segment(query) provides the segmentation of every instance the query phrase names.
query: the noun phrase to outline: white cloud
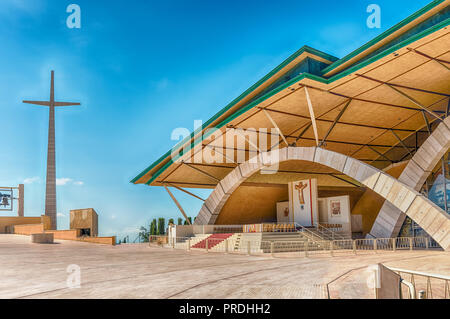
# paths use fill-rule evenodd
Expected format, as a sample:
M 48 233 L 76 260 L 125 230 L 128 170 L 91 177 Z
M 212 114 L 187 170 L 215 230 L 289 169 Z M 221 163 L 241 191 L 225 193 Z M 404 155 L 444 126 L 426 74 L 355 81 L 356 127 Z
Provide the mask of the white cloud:
M 59 186 L 63 186 L 67 185 L 67 184 L 72 182 L 73 180 L 69 178 L 57 178 L 56 181 L 56 185 Z
M 74 181 L 73 179 L 69 178 L 57 178 L 56 181 L 56 185 L 61 186 L 70 185 L 70 184 L 78 186 L 80 186 L 84 185 L 84 182 L 80 181 Z
M 30 178 L 26 178 L 23 182 L 23 184 L 31 184 L 36 183 L 40 181 L 40 178 L 38 177 L 32 177 Z
M 57 217 L 66 217 L 66 215 L 62 213 L 57 213 Z

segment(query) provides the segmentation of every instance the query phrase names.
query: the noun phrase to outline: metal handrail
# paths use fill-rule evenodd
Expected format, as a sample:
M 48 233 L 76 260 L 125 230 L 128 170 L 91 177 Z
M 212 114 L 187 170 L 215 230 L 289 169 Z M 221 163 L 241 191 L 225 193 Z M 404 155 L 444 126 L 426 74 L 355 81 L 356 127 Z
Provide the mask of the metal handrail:
M 432 274 L 423 272 L 408 270 L 398 268 L 388 267 L 391 270 L 395 272 L 410 274 L 426 277 L 432 278 L 445 280 L 450 281 L 450 276 L 443 275 L 437 274 Z
M 340 240 L 348 239 L 350 238 L 346 238 L 346 237 L 335 232 L 326 227 L 325 227 L 319 223 L 315 223 L 316 226 L 318 231 L 321 233 L 326 233 L 330 234 L 331 238 L 331 240 L 338 239 L 336 240 L 342 239 Z
M 429 297 L 433 298 L 432 287 L 430 278 L 441 280 L 445 281 L 444 282 L 444 299 L 450 298 L 450 285 L 449 287 L 450 276 L 443 275 L 439 274 L 434 274 L 422 272 L 403 269 L 400 268 L 388 267 L 391 271 L 397 272 L 399 275 L 406 274 L 411 275 L 411 279 L 412 283 L 406 282 L 402 277 L 402 282 L 409 286 L 410 291 L 410 295 L 411 299 L 415 299 L 417 294 L 416 290 L 416 286 L 414 276 L 418 276 L 423 277 L 427 279 L 427 286 L 426 297 L 431 296 Z
M 416 295 L 415 286 L 411 283 L 403 279 L 400 279 L 400 284 L 403 284 L 407 286 L 409 290 L 410 295 L 410 299 L 416 299 Z
M 302 232 L 305 232 L 311 235 L 311 237 L 307 236 L 308 240 L 312 241 L 314 243 L 319 244 L 321 240 L 322 241 L 326 240 L 316 233 L 313 232 L 307 228 L 302 225 L 298 224 L 299 223 L 294 222 L 294 225 L 296 229 L 300 228 Z M 319 237 L 319 240 L 315 239 L 315 238 Z

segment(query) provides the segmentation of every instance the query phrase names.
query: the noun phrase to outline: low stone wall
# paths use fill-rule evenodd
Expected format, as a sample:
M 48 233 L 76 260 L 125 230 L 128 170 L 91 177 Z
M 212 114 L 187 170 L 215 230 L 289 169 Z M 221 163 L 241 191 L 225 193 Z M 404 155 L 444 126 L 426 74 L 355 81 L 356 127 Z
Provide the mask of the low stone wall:
M 79 231 L 75 230 L 49 230 L 45 232 L 47 233 L 51 233 L 54 235 L 54 239 L 67 240 L 78 240 L 79 235 Z
M 14 226 L 21 225 L 42 224 L 41 217 L 0 217 L 0 233 L 6 233 L 8 229 L 8 231 L 13 232 L 13 230 Z
M 30 236 L 36 234 L 52 234 L 54 239 L 75 241 L 79 241 L 97 244 L 112 245 L 114 246 L 116 243 L 116 236 L 106 237 L 80 237 L 80 230 L 48 230 L 48 221 L 43 219 L 44 223 L 37 224 L 19 225 L 10 226 L 13 234 Z
M 78 241 L 80 241 L 98 244 L 110 245 L 115 246 L 116 242 L 116 237 L 114 236 L 110 236 L 112 237 L 82 237 L 78 238 Z
M 44 233 L 44 224 L 33 224 L 29 225 L 17 225 L 13 226 L 14 234 L 23 235 L 28 235 L 28 236 L 33 234 Z

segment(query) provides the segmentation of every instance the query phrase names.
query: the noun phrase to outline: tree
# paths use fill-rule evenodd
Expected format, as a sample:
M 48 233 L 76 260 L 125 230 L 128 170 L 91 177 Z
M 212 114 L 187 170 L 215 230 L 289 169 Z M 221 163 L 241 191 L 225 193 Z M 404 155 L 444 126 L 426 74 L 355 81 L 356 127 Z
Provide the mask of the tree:
M 158 235 L 164 235 L 165 233 L 165 219 L 163 218 L 159 218 L 158 221 L 158 231 L 157 229 Z
M 183 220 L 180 216 L 178 219 L 178 225 L 182 225 L 183 224 Z
M 168 222 L 169 226 L 170 224 L 174 225 L 175 223 L 173 218 L 170 218 Z
M 156 219 L 153 219 L 150 225 L 150 235 L 154 235 L 153 236 L 157 235 L 157 223 Z
M 189 222 L 192 224 L 192 218 L 190 217 L 188 217 Z M 184 222 L 184 225 L 189 225 L 189 224 L 186 219 Z
M 139 242 L 149 242 L 150 232 L 150 228 L 148 229 L 143 226 L 141 226 L 140 231 L 138 237 L 139 235 Z

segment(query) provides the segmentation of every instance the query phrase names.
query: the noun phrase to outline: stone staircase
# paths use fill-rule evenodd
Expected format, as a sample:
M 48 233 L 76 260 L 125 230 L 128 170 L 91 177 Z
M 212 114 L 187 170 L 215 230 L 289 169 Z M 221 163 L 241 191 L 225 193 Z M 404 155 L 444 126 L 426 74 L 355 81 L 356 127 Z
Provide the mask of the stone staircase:
M 200 241 L 193 245 L 191 243 L 191 247 L 194 248 L 206 249 L 207 243 L 208 245 L 208 249 L 214 250 L 214 246 L 215 247 L 225 243 L 223 242 L 234 235 L 230 233 L 228 234 L 223 234 L 219 233 L 221 234 L 212 234 Z

